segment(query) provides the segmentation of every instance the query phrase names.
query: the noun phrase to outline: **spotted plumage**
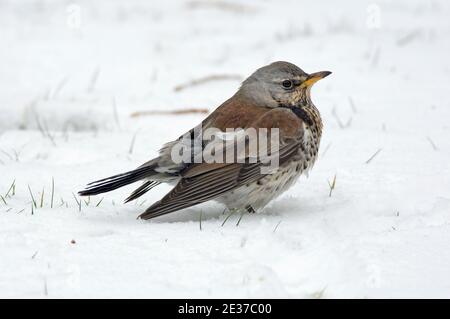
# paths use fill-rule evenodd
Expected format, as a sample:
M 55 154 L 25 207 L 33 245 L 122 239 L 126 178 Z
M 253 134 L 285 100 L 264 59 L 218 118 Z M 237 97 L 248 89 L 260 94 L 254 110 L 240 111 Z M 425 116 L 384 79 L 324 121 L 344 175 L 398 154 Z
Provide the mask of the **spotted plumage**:
M 320 72 L 308 74 L 293 64 L 286 62 L 275 62 L 259 69 L 246 79 L 236 94 L 220 106 L 196 127 L 185 134 L 193 141 L 197 139 L 201 140 L 200 146 L 192 148 L 192 158 L 214 145 L 212 141 L 205 141 L 198 132 L 198 127 L 203 130 L 214 128 L 221 132 L 226 132 L 229 128 L 258 129 L 264 128 L 271 132 L 275 129 L 279 130 L 279 150 L 271 151 L 277 158 L 279 166 L 272 174 L 263 173 L 262 167 L 266 164 L 258 157 L 255 159 L 247 153 L 251 141 L 244 139 L 245 151 L 236 155 L 243 157 L 243 161 L 225 162 L 176 162 L 173 157 L 173 151 L 184 137 L 168 143 L 160 150 L 160 155 L 132 171 L 117 175 L 88 184 L 87 188 L 78 193 L 83 196 L 100 194 L 141 180 L 145 182 L 129 196 L 126 201 L 134 200 L 162 182 L 176 185 L 168 194 L 148 208 L 139 218 L 149 219 L 212 200 L 223 203 L 230 209 L 245 209 L 251 212 L 259 210 L 294 184 L 301 175 L 309 172 L 317 157 L 322 131 L 322 122 L 319 112 L 312 102 L 310 94 L 311 86 L 317 81 L 327 76 L 331 72 Z

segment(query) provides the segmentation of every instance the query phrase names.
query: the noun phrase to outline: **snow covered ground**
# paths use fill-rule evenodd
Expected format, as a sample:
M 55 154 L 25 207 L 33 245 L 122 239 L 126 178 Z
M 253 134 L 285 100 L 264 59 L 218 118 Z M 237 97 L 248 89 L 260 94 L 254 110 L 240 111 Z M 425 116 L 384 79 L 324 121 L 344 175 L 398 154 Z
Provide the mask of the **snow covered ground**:
M 360 1 L 272 1 L 200 0 L 153 2 L 142 1 L 98 1 L 2 0 L 0 4 L 0 196 L 0 254 L 0 297 L 272 297 L 307 298 L 450 297 L 450 89 L 450 3 L 444 0 Z M 312 97 L 323 115 L 324 129 L 320 157 L 312 172 L 258 215 L 245 215 L 237 227 L 238 216 L 233 216 L 224 224 L 223 206 L 212 202 L 146 222 L 134 218 L 170 189 L 162 185 L 135 203 L 121 204 L 133 186 L 84 201 L 73 195 L 89 181 L 134 168 L 155 155 L 161 144 L 176 137 L 200 121 L 204 115 L 165 115 L 130 117 L 132 112 L 148 110 L 173 110 L 194 107 L 213 109 L 237 90 L 239 80 L 212 81 L 176 92 L 177 85 L 215 74 L 245 77 L 257 68 L 276 60 L 288 60 L 308 71 L 332 70 L 334 74 L 315 86 Z M 336 174 L 336 184 L 330 198 L 328 184 Z M 38 208 L 32 208 L 31 192 Z M 52 205 L 52 178 L 55 186 Z

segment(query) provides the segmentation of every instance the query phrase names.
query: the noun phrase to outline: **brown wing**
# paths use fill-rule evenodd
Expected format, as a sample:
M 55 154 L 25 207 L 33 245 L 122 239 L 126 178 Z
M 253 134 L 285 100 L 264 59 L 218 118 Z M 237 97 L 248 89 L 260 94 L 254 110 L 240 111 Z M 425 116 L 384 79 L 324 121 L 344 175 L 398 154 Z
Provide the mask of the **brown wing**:
M 265 176 L 261 172 L 261 168 L 264 164 L 259 161 L 255 163 L 203 163 L 191 165 L 187 170 L 183 172 L 183 177 L 175 187 L 165 196 L 159 201 L 150 206 L 142 215 L 138 216 L 143 219 L 149 219 L 202 203 L 215 198 L 245 184 L 254 182 Z M 250 126 L 257 128 L 280 128 L 280 145 L 278 154 L 280 166 L 291 159 L 293 155 L 297 153 L 302 139 L 303 127 L 301 120 L 297 117 L 290 110 L 282 109 L 275 109 L 265 113 Z

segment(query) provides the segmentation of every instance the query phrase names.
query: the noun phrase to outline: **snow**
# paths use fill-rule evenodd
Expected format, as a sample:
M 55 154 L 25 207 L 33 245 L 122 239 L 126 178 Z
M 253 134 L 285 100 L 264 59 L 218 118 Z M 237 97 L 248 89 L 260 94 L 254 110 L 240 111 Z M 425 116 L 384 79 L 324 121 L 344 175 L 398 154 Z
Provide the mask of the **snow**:
M 425 1 L 348 1 L 344 4 L 330 1 L 169 1 L 154 3 L 138 0 L 125 3 L 106 1 L 61 2 L 46 0 L 0 1 L 0 192 L 7 204 L 0 199 L 0 297 L 146 297 L 159 298 L 266 297 L 311 298 L 450 297 L 450 144 L 449 57 L 450 41 L 449 2 L 441 0 Z M 121 204 L 135 185 L 81 202 L 81 211 L 74 194 L 90 181 L 134 168 L 154 156 L 162 144 L 180 135 L 201 121 L 202 115 L 129 117 L 134 111 L 183 109 L 190 107 L 215 108 L 238 88 L 239 80 L 214 81 L 175 92 L 175 86 L 213 74 L 249 75 L 254 69 L 279 59 L 293 62 L 308 72 L 330 70 L 334 74 L 316 85 L 312 96 L 325 121 L 319 160 L 308 178 L 302 177 L 296 185 L 257 215 L 244 215 L 237 227 L 238 215 L 230 217 L 224 226 L 223 206 L 212 202 L 149 221 L 136 220 L 136 216 L 170 189 L 161 185 L 137 202 Z M 329 183 L 336 174 L 336 185 L 330 197 Z M 29 186 L 38 206 L 32 209 Z M 52 177 L 55 183 L 53 208 L 51 204 Z M 15 192 L 5 196 L 15 179 Z

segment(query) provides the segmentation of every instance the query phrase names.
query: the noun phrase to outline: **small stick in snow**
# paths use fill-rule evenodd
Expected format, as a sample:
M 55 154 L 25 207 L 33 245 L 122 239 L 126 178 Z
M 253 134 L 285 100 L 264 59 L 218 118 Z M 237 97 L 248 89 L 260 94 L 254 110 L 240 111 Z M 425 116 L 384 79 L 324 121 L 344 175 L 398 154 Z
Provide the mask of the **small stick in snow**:
M 13 160 L 13 157 L 7 152 L 3 150 L 0 150 L 2 153 L 12 160 Z
M 273 228 L 273 233 L 275 233 L 282 221 L 280 220 L 276 225 L 274 229 Z
M 326 149 L 322 152 L 321 157 L 323 158 L 328 151 L 331 146 L 332 143 L 331 142 L 324 148 Z
M 15 186 L 15 182 L 16 180 L 14 179 L 7 192 L 4 197 L 12 197 L 10 196 L 9 195 L 11 191 L 13 191 L 12 194 L 12 196 L 14 195 L 15 191 L 14 192 Z
M 225 219 L 222 224 L 221 227 L 223 227 L 227 221 L 236 211 L 235 209 L 232 209 L 230 213 Z
M 321 290 L 319 291 L 314 293 L 312 296 L 313 298 L 318 299 L 322 299 L 325 292 L 327 288 L 327 286 L 326 286 Z
M 135 112 L 130 115 L 132 117 L 137 117 L 151 115 L 174 115 L 195 114 L 205 114 L 209 113 L 209 110 L 204 108 L 187 108 L 189 109 L 177 110 L 165 110 L 145 111 L 139 111 Z
M 247 211 L 248 210 L 243 210 L 243 211 L 238 220 L 236 224 L 236 227 L 239 226 L 240 223 L 243 217 L 243 216 Z
M 143 206 L 146 202 L 148 200 L 144 199 L 139 205 L 139 206 Z M 137 203 L 137 202 L 136 201 L 136 203 Z
M 5 199 L 2 195 L 0 195 L 0 199 L 4 202 L 5 205 L 8 205 Z
M 203 211 L 201 209 L 200 213 L 199 222 L 199 228 L 201 232 L 202 230 L 202 215 Z
M 48 293 L 47 280 L 48 279 L 44 278 L 44 295 L 47 296 L 48 296 Z
M 187 6 L 189 9 L 206 8 L 215 8 L 215 9 L 227 11 L 235 13 L 252 13 L 257 11 L 258 9 L 257 7 L 253 7 L 241 4 L 233 3 L 225 1 L 216 1 L 198 0 L 188 1 Z
M 72 193 L 73 196 L 75 200 L 76 201 L 79 208 L 80 213 L 81 211 L 81 206 L 82 208 L 81 204 L 82 204 L 80 199 L 79 201 L 74 193 Z
M 357 112 L 357 110 L 354 102 L 352 97 L 350 95 L 348 98 L 349 103 L 353 113 L 356 114 Z
M 382 149 L 381 148 L 377 150 L 365 163 L 368 164 L 380 153 Z
M 131 141 L 129 149 L 129 154 L 132 154 L 133 152 L 135 142 L 137 134 L 138 134 L 139 130 L 137 130 L 134 134 Z
M 52 182 L 51 197 L 51 208 L 53 208 L 54 196 L 54 179 L 52 176 Z
M 87 88 L 87 90 L 89 93 L 93 92 L 94 89 L 100 73 L 100 69 L 101 68 L 97 67 L 92 74 L 89 84 Z
M 18 152 L 17 150 L 13 149 L 14 154 L 15 158 L 15 161 L 18 162 L 19 162 L 19 156 L 21 152 L 21 151 Z
M 46 123 L 46 121 L 43 122 L 46 134 L 49 139 L 54 146 L 56 146 L 55 138 L 54 137 L 50 132 L 48 127 Z
M 17 150 L 13 149 L 12 150 L 14 153 L 14 157 L 7 152 L 1 149 L 0 150 L 3 154 L 4 154 L 9 158 L 12 160 L 16 160 L 14 161 L 19 162 L 19 156 L 21 151 L 18 152 Z
M 60 92 L 64 86 L 65 86 L 68 81 L 69 78 L 67 76 L 65 77 L 59 82 L 54 91 L 52 95 L 52 97 L 56 97 Z
M 349 128 L 352 122 L 352 117 L 349 118 L 345 124 L 343 123 L 337 113 L 336 107 L 334 107 L 332 111 L 332 114 L 335 118 L 338 124 L 338 126 L 342 129 Z
M 335 174 L 333 179 L 331 183 L 328 180 L 328 184 L 330 188 L 329 195 L 330 198 L 332 195 L 332 193 L 336 185 L 336 179 L 337 175 Z
M 418 37 L 420 35 L 420 31 L 419 30 L 415 30 L 397 40 L 397 45 L 400 46 L 404 46 L 408 44 Z
M 40 208 L 41 208 L 43 207 L 44 197 L 45 188 L 44 187 L 41 194 L 40 203 Z
M 377 46 L 375 50 L 372 58 L 372 62 L 371 62 L 373 67 L 376 67 L 378 64 L 380 56 L 381 50 L 379 46 Z
M 438 151 L 438 147 L 436 145 L 430 137 L 427 137 L 428 142 L 430 143 L 434 151 Z
M 36 209 L 37 207 L 37 205 L 35 200 L 31 189 L 29 185 L 28 184 L 28 188 L 32 201 L 32 207 L 33 205 Z
M 56 145 L 55 140 L 54 138 L 49 131 L 48 126 L 47 126 L 45 121 L 41 122 L 37 113 L 35 112 L 34 112 L 36 123 L 38 127 L 39 130 L 44 138 L 48 138 L 55 147 Z
M 183 84 L 177 85 L 174 89 L 174 91 L 178 92 L 187 88 L 207 83 L 207 82 L 225 80 L 234 80 L 239 81 L 243 79 L 240 75 L 232 74 L 219 74 L 217 75 L 212 75 L 193 80 L 189 82 Z
M 103 200 L 104 198 L 103 196 L 96 205 L 96 207 L 100 207 L 99 206 Z
M 114 96 L 112 101 L 113 107 L 113 112 L 115 121 L 118 128 L 120 131 L 120 123 L 117 109 L 117 105 L 115 97 Z

